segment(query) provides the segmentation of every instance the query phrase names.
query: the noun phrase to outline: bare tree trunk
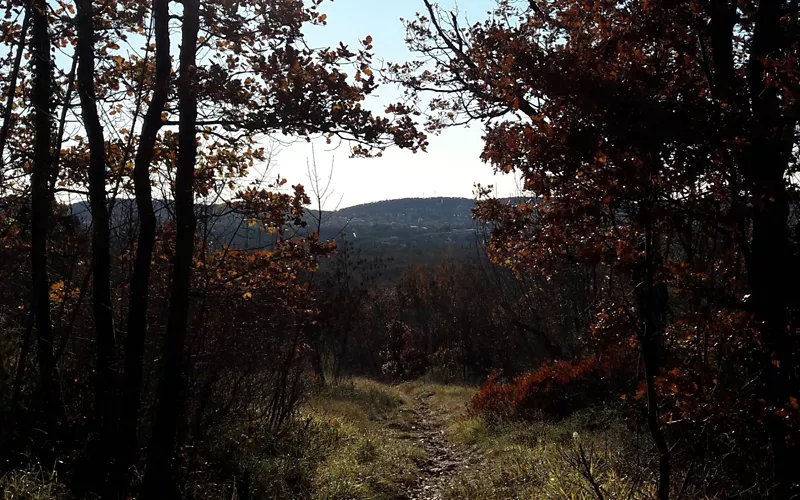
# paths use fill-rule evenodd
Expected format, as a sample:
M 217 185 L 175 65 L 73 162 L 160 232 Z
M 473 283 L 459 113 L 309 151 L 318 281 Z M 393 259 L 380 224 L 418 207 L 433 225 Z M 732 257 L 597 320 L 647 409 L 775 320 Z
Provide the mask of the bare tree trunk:
M 791 333 L 786 292 L 790 289 L 789 235 L 788 231 L 789 203 L 785 177 L 792 151 L 795 134 L 796 118 L 784 116 L 784 103 L 777 88 L 766 84 L 765 59 L 783 48 L 785 41 L 781 21 L 783 1 L 777 0 L 762 0 L 758 5 L 750 59 L 748 65 L 748 83 L 752 108 L 752 135 L 749 148 L 744 151 L 744 175 L 752 184 L 753 227 L 750 259 L 748 263 L 748 277 L 754 314 L 761 330 L 764 349 L 763 362 L 765 373 L 765 398 L 771 407 L 780 408 L 788 404 L 791 397 L 800 397 L 796 369 L 797 342 Z M 800 458 L 800 448 L 790 437 L 798 437 L 788 421 L 771 414 L 766 422 L 773 453 L 774 476 L 773 499 L 792 498 L 800 493 L 800 474 L 796 466 Z
M 33 286 L 33 302 L 35 310 L 35 323 L 37 334 L 37 353 L 39 365 L 40 389 L 43 405 L 44 417 L 51 439 L 57 439 L 61 429 L 66 423 L 66 414 L 58 371 L 53 352 L 53 332 L 50 320 L 50 310 L 47 244 L 51 202 L 48 193 L 48 180 L 52 169 L 53 157 L 51 151 L 52 121 L 50 112 L 53 100 L 51 48 L 46 0 L 32 0 L 30 8 L 32 19 L 32 52 L 34 67 L 34 78 L 32 94 L 32 106 L 35 110 L 35 146 L 31 180 L 32 199 L 31 266 Z
M 16 407 L 20 400 L 22 387 L 26 377 L 26 371 L 34 321 L 34 312 L 32 307 L 31 312 L 26 322 L 25 331 L 25 336 L 22 340 L 21 352 L 16 365 L 16 372 L 12 394 L 12 407 Z M 66 115 L 69 105 L 78 55 L 74 55 L 70 73 L 69 73 L 66 93 L 62 108 L 56 140 L 55 150 L 60 151 L 66 119 Z M 59 161 L 57 157 L 54 166 L 51 170 L 50 178 L 48 182 L 48 196 L 52 201 L 54 194 L 54 189 L 59 167 Z M 0 133 L 3 143 L 6 137 L 9 121 L 5 120 L 3 126 L 4 132 Z M 11 89 L 15 87 L 15 82 L 18 70 L 17 65 L 12 81 Z M 2 145 L 0 145 L 0 169 L 2 164 Z M 29 11 L 26 11 L 26 21 L 28 25 L 30 18 Z M 27 26 L 23 25 L 23 33 L 27 30 Z M 59 358 L 57 354 L 55 358 L 57 365 Z M 7 111 L 10 120 L 10 106 Z M 20 51 L 17 56 L 22 56 Z M 8 101 L 9 107 L 12 101 Z
M 156 37 L 156 71 L 152 97 L 143 124 L 133 171 L 135 196 L 139 220 L 139 230 L 136 254 L 131 283 L 124 371 L 123 393 L 121 405 L 120 434 L 120 469 L 126 474 L 135 459 L 137 444 L 137 429 L 141 403 L 143 360 L 146 335 L 149 292 L 149 282 L 152 255 L 155 244 L 157 222 L 153 206 L 150 178 L 150 169 L 158 133 L 162 125 L 162 115 L 168 95 L 171 71 L 168 0 L 153 0 L 153 13 Z
M 13 384 L 11 403 L 12 408 L 16 409 L 20 401 L 28 355 L 30 349 L 31 339 L 31 335 L 33 328 L 35 316 L 33 307 L 27 316 L 25 325 L 21 348 L 16 367 L 16 372 Z
M 792 378 L 797 362 L 794 357 L 797 347 L 791 336 L 785 295 L 791 286 L 788 280 L 788 234 L 787 227 L 789 211 L 788 198 L 782 172 L 769 175 L 768 171 L 773 169 L 759 162 L 759 169 L 764 178 L 754 194 L 755 213 L 753 218 L 752 253 L 748 263 L 748 278 L 754 315 L 762 334 L 765 399 L 772 408 L 786 407 L 792 397 L 799 397 L 797 380 Z M 785 420 L 769 412 L 766 425 L 772 447 L 774 476 L 773 499 L 794 498 L 800 490 L 800 475 L 795 464 L 800 463 L 800 448 L 787 438 L 796 433 Z M 752 153 L 766 159 L 772 154 L 768 146 L 763 149 L 758 148 Z
M 655 386 L 655 378 L 658 374 L 660 365 L 660 353 L 663 336 L 663 325 L 662 316 L 665 305 L 663 297 L 655 283 L 656 250 L 654 247 L 655 237 L 650 213 L 645 213 L 645 260 L 642 271 L 636 276 L 638 305 L 640 312 L 641 328 L 639 334 L 642 359 L 645 369 L 645 378 L 647 398 L 647 421 L 650 433 L 659 455 L 659 471 L 657 495 L 659 500 L 668 500 L 670 492 L 670 451 L 663 433 L 659 411 L 659 400 Z
M 113 457 L 113 439 L 116 416 L 116 400 L 114 392 L 116 375 L 114 364 L 115 338 L 110 288 L 110 239 L 109 218 L 106 194 L 106 158 L 104 132 L 98 114 L 95 89 L 94 73 L 95 69 L 93 8 L 91 0 L 77 0 L 77 49 L 79 61 L 77 79 L 84 126 L 88 137 L 90 156 L 89 179 L 89 194 L 92 219 L 92 235 L 93 309 L 96 338 L 95 411 L 100 437 L 100 453 L 98 457 L 98 465 L 107 472 Z
M 797 345 L 790 335 L 787 294 L 790 288 L 789 235 L 788 231 L 789 201 L 785 178 L 795 134 L 797 116 L 787 116 L 786 109 L 789 105 L 779 96 L 777 87 L 766 85 L 765 59 L 784 50 L 790 50 L 781 20 L 785 3 L 780 0 L 761 0 L 758 4 L 746 76 L 748 96 L 743 85 L 736 85 L 734 78 L 733 36 L 736 4 L 720 0 L 715 0 L 712 6 L 712 40 L 715 90 L 719 97 L 736 106 L 740 117 L 734 134 L 748 137 L 743 151 L 734 153 L 741 173 L 751 191 L 752 219 L 752 239 L 749 245 L 743 234 L 742 241 L 751 296 L 750 306 L 762 334 L 765 398 L 770 406 L 779 408 L 787 404 L 790 397 L 800 397 L 798 381 L 794 376 L 798 362 L 796 357 Z M 786 422 L 772 415 L 767 420 L 767 431 L 772 444 L 774 477 L 772 498 L 789 498 L 800 493 L 800 475 L 795 464 L 800 462 L 800 448 L 786 439 L 793 434 Z
M 178 156 L 176 173 L 175 204 L 177 230 L 168 322 L 163 349 L 163 368 L 158 393 L 158 404 L 155 424 L 149 447 L 145 483 L 145 498 L 162 498 L 166 495 L 177 496 L 174 479 L 176 443 L 179 421 L 185 401 L 184 384 L 185 375 L 184 348 L 189 312 L 189 293 L 196 224 L 193 185 L 197 151 L 196 132 L 197 99 L 195 86 L 196 74 L 196 49 L 199 27 L 199 0 L 184 0 L 184 6 L 178 92 L 180 118 L 179 123 Z
M 17 79 L 20 72 L 21 62 L 22 57 L 25 47 L 25 41 L 31 18 L 30 11 L 27 7 L 26 9 L 20 35 L 20 39 L 15 56 L 14 63 L 10 77 L 11 77 L 3 117 L 2 129 L 0 129 L 0 172 L 4 163 L 3 156 L 8 135 L 11 123 L 12 107 L 16 93 Z
M 58 176 L 61 164 L 61 157 L 60 152 L 63 144 L 63 140 L 66 123 L 67 114 L 70 107 L 78 60 L 77 50 L 73 56 L 71 68 L 67 80 L 67 85 L 60 115 L 57 134 L 54 144 L 54 149 L 57 153 L 54 166 L 51 173 L 49 183 L 49 197 L 54 200 L 56 185 L 58 181 Z

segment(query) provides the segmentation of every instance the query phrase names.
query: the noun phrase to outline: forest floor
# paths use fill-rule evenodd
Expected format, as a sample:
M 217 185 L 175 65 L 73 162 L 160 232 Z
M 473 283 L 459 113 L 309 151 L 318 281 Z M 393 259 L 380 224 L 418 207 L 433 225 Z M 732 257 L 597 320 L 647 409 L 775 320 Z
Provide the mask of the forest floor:
M 633 485 L 621 470 L 619 460 L 626 455 L 625 447 L 631 440 L 616 414 L 600 411 L 578 413 L 558 424 L 542 422 L 490 422 L 468 413 L 468 405 L 477 388 L 419 381 L 390 385 L 363 379 L 355 379 L 327 386 L 308 404 L 309 411 L 322 422 L 334 422 L 340 439 L 314 471 L 310 497 L 322 500 L 346 499 L 429 500 L 469 499 L 473 500 L 569 498 L 578 500 L 598 498 L 585 478 L 588 471 L 606 493 L 605 497 L 649 498 L 651 486 L 640 481 Z
M 391 385 L 365 379 L 351 379 L 322 386 L 302 408 L 300 417 L 276 435 L 243 439 L 242 428 L 233 428 L 228 435 L 219 433 L 217 454 L 209 464 L 226 464 L 227 469 L 239 471 L 233 482 L 217 482 L 214 469 L 199 472 L 185 485 L 184 498 L 207 500 L 257 498 L 335 500 L 452 500 L 545 499 L 596 500 L 600 498 L 626 498 L 635 500 L 655 497 L 653 475 L 639 474 L 630 466 L 641 458 L 633 446 L 639 442 L 615 411 L 598 409 L 576 413 L 559 423 L 514 420 L 490 421 L 468 412 L 468 404 L 478 388 L 417 381 Z M 11 473 L 0 478 L 0 495 L 4 498 L 32 498 L 52 500 L 67 498 L 55 478 L 39 468 Z
M 441 396 L 440 391 L 433 392 L 441 387 L 428 388 L 424 387 L 411 398 L 411 407 L 404 410 L 414 416 L 411 436 L 419 441 L 425 453 L 425 458 L 417 464 L 419 468 L 417 483 L 408 493 L 408 498 L 415 500 L 440 500 L 446 498 L 453 487 L 452 481 L 456 474 L 466 472 L 480 458 L 464 447 L 452 442 L 447 435 L 447 426 L 454 417 L 458 418 L 465 408 L 459 408 L 461 412 L 454 414 L 442 406 L 437 396 Z
M 416 382 L 394 385 L 387 385 L 363 379 L 353 379 L 328 387 L 310 402 L 309 407 L 314 414 L 321 415 L 329 422 L 336 422 L 347 430 L 346 446 L 331 455 L 321 467 L 325 479 L 318 482 L 319 488 L 312 494 L 316 498 L 378 498 L 416 500 L 437 500 L 451 498 L 452 480 L 457 474 L 467 470 L 474 464 L 477 455 L 471 454 L 469 449 L 451 440 L 448 435 L 448 429 L 455 421 L 466 417 L 467 404 L 476 390 L 472 387 L 449 386 Z M 348 460 L 348 448 L 366 448 L 375 453 L 355 452 L 357 466 L 332 467 L 339 473 L 331 476 L 325 473 L 332 463 Z

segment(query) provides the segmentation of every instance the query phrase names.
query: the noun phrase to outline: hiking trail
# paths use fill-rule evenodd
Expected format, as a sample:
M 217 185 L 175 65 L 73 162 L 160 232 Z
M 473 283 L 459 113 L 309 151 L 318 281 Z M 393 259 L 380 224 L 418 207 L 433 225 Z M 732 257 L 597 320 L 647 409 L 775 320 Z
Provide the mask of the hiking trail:
M 445 494 L 455 474 L 460 470 L 467 469 L 471 466 L 467 451 L 448 441 L 445 435 L 444 420 L 441 410 L 431 403 L 432 392 L 426 392 L 413 398 L 415 405 L 413 409 L 405 409 L 414 415 L 411 432 L 419 441 L 425 452 L 426 456 L 419 464 L 419 477 L 417 483 L 408 493 L 408 500 L 441 500 L 446 498 Z

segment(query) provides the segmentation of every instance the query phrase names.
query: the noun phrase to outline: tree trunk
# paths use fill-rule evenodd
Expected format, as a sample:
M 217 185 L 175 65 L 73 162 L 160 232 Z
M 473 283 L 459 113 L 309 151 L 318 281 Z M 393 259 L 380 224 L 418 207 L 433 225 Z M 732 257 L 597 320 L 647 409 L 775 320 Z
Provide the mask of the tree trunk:
M 3 157 L 6 143 L 11 124 L 12 106 L 15 98 L 17 81 L 20 71 L 21 61 L 25 46 L 25 40 L 30 23 L 30 10 L 26 8 L 23 23 L 21 29 L 19 44 L 15 56 L 13 68 L 10 76 L 11 80 L 9 84 L 8 92 L 4 111 L 2 129 L 0 129 L 0 170 L 1 172 L 4 164 Z
M 84 126 L 87 133 L 90 155 L 89 178 L 89 194 L 92 219 L 92 235 L 93 309 L 96 338 L 95 410 L 100 439 L 98 464 L 103 471 L 107 472 L 113 459 L 113 440 L 116 423 L 115 371 L 114 364 L 115 338 L 110 287 L 110 237 L 109 218 L 106 194 L 106 156 L 104 135 L 97 108 L 94 77 L 95 68 L 93 7 L 92 0 L 77 0 L 77 49 L 79 62 L 77 80 Z
M 163 368 L 158 393 L 158 404 L 153 433 L 150 441 L 145 479 L 145 498 L 162 498 L 166 496 L 177 496 L 174 480 L 176 437 L 185 398 L 183 387 L 185 378 L 184 347 L 189 311 L 189 293 L 196 224 L 193 187 L 194 173 L 197 152 L 196 131 L 197 99 L 195 87 L 196 71 L 196 49 L 199 27 L 199 0 L 184 0 L 184 6 L 178 92 L 180 118 L 179 123 L 178 156 L 176 172 L 175 205 L 177 229 L 168 321 L 163 350 Z
M 34 79 L 32 93 L 32 107 L 35 111 L 35 146 L 31 180 L 32 202 L 31 253 L 31 269 L 33 285 L 33 306 L 35 310 L 35 323 L 37 334 L 37 355 L 39 364 L 40 386 L 45 423 L 51 439 L 58 439 L 61 429 L 66 423 L 66 414 L 58 371 L 53 352 L 53 332 L 50 320 L 50 311 L 47 242 L 51 204 L 48 192 L 48 181 L 52 168 L 53 159 L 51 151 L 52 121 L 50 112 L 53 100 L 51 48 L 46 0 L 31 0 L 32 29 L 32 57 L 34 64 Z
M 790 333 L 787 298 L 790 276 L 788 219 L 789 205 L 785 176 L 792 150 L 796 118 L 784 115 L 784 103 L 776 87 L 766 85 L 765 58 L 781 49 L 785 42 L 781 22 L 783 1 L 777 0 L 761 0 L 758 7 L 747 76 L 752 109 L 752 117 L 750 145 L 744 152 L 744 173 L 752 188 L 751 203 L 753 207 L 751 254 L 748 263 L 748 281 L 750 286 L 752 310 L 762 334 L 765 398 L 772 408 L 781 408 L 789 404 L 790 397 L 800 397 L 795 377 L 797 362 L 797 342 Z M 788 422 L 770 411 L 766 424 L 773 451 L 774 473 L 773 499 L 791 498 L 800 492 L 800 473 L 797 468 L 800 458 L 800 447 L 791 437 L 797 438 L 797 433 L 790 428 Z
M 734 81 L 733 38 L 735 3 L 716 0 L 712 6 L 712 45 L 714 53 L 715 85 L 718 97 L 738 107 L 737 129 L 728 135 L 747 137 L 742 152 L 734 152 L 742 176 L 751 192 L 749 204 L 753 206 L 751 242 L 743 241 L 751 299 L 750 306 L 762 336 L 765 398 L 771 407 L 780 408 L 788 404 L 790 397 L 800 397 L 797 379 L 793 379 L 797 364 L 797 345 L 790 335 L 787 296 L 790 285 L 789 238 L 788 227 L 789 205 L 785 176 L 792 148 L 796 118 L 786 113 L 787 104 L 779 95 L 779 88 L 766 85 L 765 59 L 788 48 L 781 21 L 783 2 L 779 0 L 762 0 L 758 4 L 746 76 L 748 96 Z M 773 451 L 773 465 L 774 473 L 773 498 L 788 498 L 799 493 L 797 465 L 800 461 L 800 447 L 786 439 L 793 434 L 787 423 L 770 412 L 766 424 Z
M 54 143 L 54 151 L 58 152 L 51 173 L 49 181 L 49 196 L 51 200 L 55 201 L 55 192 L 61 164 L 61 157 L 60 152 L 62 147 L 68 112 L 71 108 L 71 101 L 78 60 L 78 54 L 76 50 L 73 58 L 67 81 L 67 85 L 59 119 L 57 134 Z
M 12 392 L 11 405 L 12 409 L 16 410 L 20 402 L 27 361 L 31 343 L 31 335 L 33 328 L 35 316 L 33 307 L 31 310 L 27 316 L 25 326 L 24 332 L 21 344 L 20 352 L 16 366 L 16 372 L 12 388 Z
M 147 317 L 152 253 L 155 245 L 157 223 L 151 193 L 150 170 L 158 133 L 162 124 L 162 115 L 168 95 L 171 71 L 168 0 L 153 0 L 153 12 L 156 42 L 156 71 L 152 97 L 143 124 L 133 170 L 134 189 L 139 221 L 139 230 L 136 255 L 131 281 L 124 373 L 123 394 L 121 405 L 119 462 L 122 472 L 126 473 L 134 462 L 137 448 L 137 431 L 141 402 L 143 360 L 147 326 Z
M 645 213 L 645 261 L 635 280 L 637 287 L 637 297 L 641 326 L 639 337 L 642 359 L 645 369 L 645 378 L 647 398 L 647 424 L 659 455 L 659 471 L 657 495 L 659 500 L 668 500 L 670 491 L 670 451 L 663 433 L 659 411 L 659 401 L 655 386 L 655 377 L 659 374 L 661 345 L 663 337 L 663 324 L 662 317 L 665 304 L 664 295 L 655 284 L 656 251 L 654 247 L 655 237 L 650 213 Z

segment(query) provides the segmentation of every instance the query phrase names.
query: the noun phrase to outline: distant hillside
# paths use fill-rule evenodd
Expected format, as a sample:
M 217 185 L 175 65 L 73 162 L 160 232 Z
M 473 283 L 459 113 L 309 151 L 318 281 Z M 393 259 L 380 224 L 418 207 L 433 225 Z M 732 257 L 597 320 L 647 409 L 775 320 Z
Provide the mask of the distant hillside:
M 452 224 L 460 222 L 471 222 L 471 210 L 474 205 L 474 200 L 466 198 L 443 198 L 409 198 L 390 200 L 358 205 L 338 210 L 333 214 L 337 217 L 351 218 L 355 221 L 365 221 L 415 225 L 423 223 L 430 225 L 443 223 Z
M 476 255 L 476 223 L 470 214 L 475 202 L 471 198 L 409 198 L 383 201 L 359 205 L 323 213 L 323 224 L 321 234 L 322 239 L 347 239 L 366 258 L 380 257 L 386 262 L 388 275 L 395 275 L 408 265 L 421 263 L 434 264 L 445 257 L 457 260 L 472 258 Z M 268 247 L 272 238 L 256 226 L 249 227 L 237 214 L 228 214 L 221 218 L 212 218 L 214 225 L 209 227 L 212 244 L 231 244 L 236 247 L 259 248 Z M 115 230 L 122 242 L 126 228 L 131 227 L 130 220 L 137 218 L 133 200 L 119 200 L 114 209 Z M 71 213 L 87 225 L 92 218 L 85 203 L 71 205 Z M 168 219 L 171 209 L 170 204 L 156 201 L 157 215 L 163 220 Z M 307 215 L 309 225 L 303 232 L 315 230 L 314 213 Z M 215 207 L 206 212 L 212 213 L 222 209 Z
M 476 224 L 471 215 L 475 200 L 464 198 L 411 198 L 383 201 L 349 207 L 332 212 L 323 213 L 322 238 L 347 238 L 364 257 L 381 257 L 385 263 L 389 277 L 399 274 L 406 266 L 414 264 L 435 264 L 445 256 L 451 259 L 460 260 L 474 256 L 476 248 Z
M 360 237 L 373 237 L 384 238 L 398 231 L 408 236 L 468 230 L 472 230 L 475 226 L 470 213 L 475 201 L 465 198 L 408 198 L 364 204 L 323 213 L 325 232 L 337 232 L 345 226 Z

